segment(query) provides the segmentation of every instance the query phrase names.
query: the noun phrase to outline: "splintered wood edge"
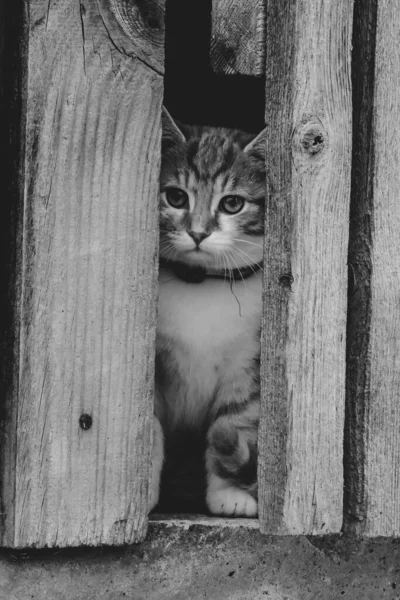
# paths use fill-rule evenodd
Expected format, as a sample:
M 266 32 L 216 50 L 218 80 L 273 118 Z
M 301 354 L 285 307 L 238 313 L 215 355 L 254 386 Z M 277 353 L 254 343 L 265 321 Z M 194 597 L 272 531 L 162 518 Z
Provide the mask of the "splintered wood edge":
M 259 521 L 255 518 L 233 518 L 213 517 L 205 515 L 187 514 L 159 514 L 155 513 L 150 515 L 149 516 L 149 526 L 153 524 L 160 524 L 169 527 L 178 527 L 187 531 L 191 526 L 223 527 L 233 529 L 244 528 L 258 530 L 259 528 Z

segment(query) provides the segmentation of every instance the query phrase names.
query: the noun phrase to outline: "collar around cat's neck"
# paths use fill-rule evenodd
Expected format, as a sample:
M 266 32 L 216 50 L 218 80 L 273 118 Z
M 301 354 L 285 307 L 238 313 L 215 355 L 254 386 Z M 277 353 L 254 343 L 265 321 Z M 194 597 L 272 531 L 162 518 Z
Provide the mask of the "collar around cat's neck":
M 178 278 L 187 283 L 201 283 L 207 278 L 223 279 L 227 282 L 244 280 L 258 272 L 262 268 L 263 264 L 262 262 L 247 266 L 233 269 L 222 269 L 219 271 L 207 272 L 207 270 L 202 267 L 193 267 L 181 262 L 170 261 L 160 258 L 160 266 L 170 269 Z

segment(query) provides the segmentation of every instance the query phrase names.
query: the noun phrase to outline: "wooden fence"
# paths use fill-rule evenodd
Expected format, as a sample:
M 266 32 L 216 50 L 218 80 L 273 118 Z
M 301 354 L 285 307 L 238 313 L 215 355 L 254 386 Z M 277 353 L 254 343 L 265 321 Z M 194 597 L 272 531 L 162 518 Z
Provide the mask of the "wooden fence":
M 1 545 L 14 547 L 119 544 L 143 539 L 147 524 L 157 282 L 157 212 L 160 151 L 160 114 L 163 96 L 164 9 L 163 0 L 58 0 L 28 0 L 0 10 L 5 42 L 1 50 L 2 84 L 2 227 L 3 263 L 2 360 Z M 216 71 L 265 77 L 266 164 L 268 172 L 262 348 L 262 420 L 260 428 L 260 529 L 265 533 L 324 534 L 346 530 L 369 536 L 400 536 L 399 426 L 400 352 L 400 210 L 397 195 L 400 188 L 400 16 L 395 0 L 252 0 L 244 3 L 232 0 L 213 0 L 210 59 Z

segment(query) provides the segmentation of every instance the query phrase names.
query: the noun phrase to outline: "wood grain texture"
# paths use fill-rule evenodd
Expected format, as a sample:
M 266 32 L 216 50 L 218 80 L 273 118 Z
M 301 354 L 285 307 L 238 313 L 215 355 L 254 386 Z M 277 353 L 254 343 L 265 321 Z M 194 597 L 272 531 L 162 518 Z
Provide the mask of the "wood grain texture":
M 265 68 L 265 0 L 248 0 L 242 2 L 235 0 L 212 0 L 212 25 L 210 49 L 211 64 L 215 73 L 226 74 L 235 74 L 259 76 L 264 74 Z
M 350 258 L 355 274 L 352 295 L 352 311 L 350 315 L 355 322 L 350 330 L 353 354 L 348 380 L 354 375 L 354 384 L 348 388 L 351 409 L 348 435 L 358 446 L 353 462 L 348 465 L 357 482 L 349 491 L 349 512 L 356 532 L 369 536 L 400 536 L 400 411 L 398 394 L 400 387 L 400 266 L 400 212 L 398 196 L 400 187 L 400 65 L 398 59 L 400 48 L 400 21 L 397 2 L 390 0 L 385 2 L 369 2 L 369 12 L 373 18 L 363 20 L 359 38 L 354 39 L 357 47 L 367 34 L 374 36 L 372 52 L 363 56 L 372 72 L 374 82 L 364 92 L 369 92 L 365 104 L 365 112 L 369 111 L 369 125 L 355 150 L 364 169 L 360 170 L 359 193 L 354 185 L 354 216 L 359 242 Z M 363 336 L 357 326 L 357 310 L 365 319 Z
M 131 56 L 135 56 L 159 73 L 163 73 L 164 67 L 164 27 L 165 3 L 160 0 L 97 0 L 101 8 L 107 12 L 111 9 L 122 32 L 118 31 L 118 27 L 113 27 L 112 42 L 118 46 L 120 50 Z
M 350 187 L 351 115 L 350 51 L 351 47 L 352 5 L 345 0 L 292 0 L 283 4 L 277 0 L 267 0 L 266 65 L 266 99 L 268 195 L 266 225 L 262 371 L 262 409 L 259 470 L 260 491 L 259 506 L 261 530 L 266 533 L 317 534 L 340 531 L 342 524 L 343 472 L 343 426 L 344 422 L 348 223 Z
M 119 7 L 122 13 L 126 3 L 60 1 L 56 3 L 30 1 L 25 170 L 22 228 L 19 245 L 21 290 L 15 329 L 18 333 L 19 362 L 16 366 L 17 382 L 12 391 L 14 441 L 3 449 L 6 464 L 3 499 L 3 546 L 67 546 L 129 543 L 145 536 L 148 505 L 157 273 L 157 210 L 161 103 L 163 90 L 159 58 L 152 64 L 136 52 L 137 44 L 123 32 L 113 13 Z M 92 427 L 83 430 L 79 424 L 82 413 L 92 416 Z

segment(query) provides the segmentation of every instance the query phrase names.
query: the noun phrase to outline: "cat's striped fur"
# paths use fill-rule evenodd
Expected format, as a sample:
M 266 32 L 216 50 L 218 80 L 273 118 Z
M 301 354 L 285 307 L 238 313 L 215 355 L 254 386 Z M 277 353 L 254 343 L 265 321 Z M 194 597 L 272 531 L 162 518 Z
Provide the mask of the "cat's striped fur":
M 163 116 L 163 138 L 160 192 L 160 269 L 157 335 L 156 384 L 153 462 L 152 507 L 157 503 L 165 440 L 185 430 L 206 437 L 205 459 L 207 478 L 206 503 L 213 514 L 253 516 L 257 513 L 257 439 L 259 412 L 259 368 L 261 301 L 261 266 L 263 247 L 265 188 L 264 146 L 263 133 L 256 137 L 242 132 L 221 129 L 177 126 L 165 110 Z

